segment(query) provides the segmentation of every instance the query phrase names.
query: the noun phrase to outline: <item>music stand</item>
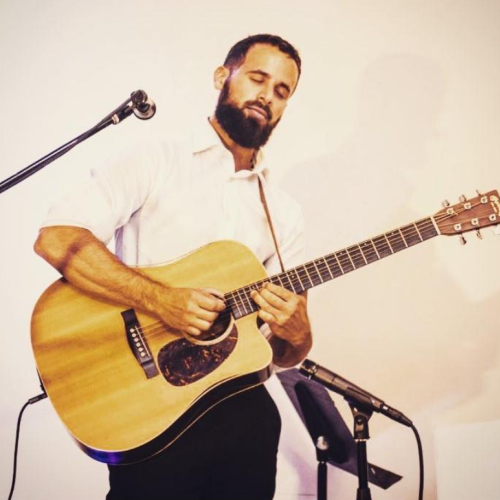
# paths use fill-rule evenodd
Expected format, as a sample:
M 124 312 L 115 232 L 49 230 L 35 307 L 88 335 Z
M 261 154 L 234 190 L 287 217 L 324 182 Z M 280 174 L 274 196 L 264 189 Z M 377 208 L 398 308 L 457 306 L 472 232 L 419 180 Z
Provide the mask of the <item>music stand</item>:
M 358 476 L 357 449 L 354 439 L 326 389 L 318 383 L 304 378 L 296 368 L 277 373 L 278 378 L 308 431 L 316 449 L 318 461 L 318 500 L 326 500 L 326 462 L 351 474 Z M 399 475 L 370 463 L 368 463 L 368 481 L 373 484 L 385 490 L 403 478 Z

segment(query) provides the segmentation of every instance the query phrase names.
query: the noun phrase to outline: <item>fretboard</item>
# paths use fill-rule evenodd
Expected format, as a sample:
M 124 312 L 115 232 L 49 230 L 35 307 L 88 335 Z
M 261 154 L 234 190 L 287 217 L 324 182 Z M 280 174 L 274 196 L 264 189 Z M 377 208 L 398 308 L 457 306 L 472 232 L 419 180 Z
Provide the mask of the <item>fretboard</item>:
M 225 294 L 225 299 L 235 318 L 240 318 L 258 310 L 256 303 L 251 299 L 250 294 L 252 290 L 259 290 L 265 283 L 270 282 L 296 293 L 300 293 L 311 288 L 339 277 L 434 237 L 439 234 L 431 216 L 372 238 L 319 258 L 279 274 L 275 275 Z

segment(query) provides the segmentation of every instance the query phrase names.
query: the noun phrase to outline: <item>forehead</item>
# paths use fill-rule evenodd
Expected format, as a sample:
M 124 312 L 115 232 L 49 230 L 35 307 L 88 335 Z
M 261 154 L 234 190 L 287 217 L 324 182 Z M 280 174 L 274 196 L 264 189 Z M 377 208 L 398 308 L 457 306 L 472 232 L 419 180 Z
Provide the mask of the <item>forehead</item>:
M 255 71 L 262 71 L 279 81 L 287 84 L 293 90 L 297 83 L 299 74 L 297 66 L 294 60 L 289 56 L 281 51 L 276 47 L 266 44 L 256 44 L 249 49 L 247 53 L 244 61 L 239 70 L 244 72 Z

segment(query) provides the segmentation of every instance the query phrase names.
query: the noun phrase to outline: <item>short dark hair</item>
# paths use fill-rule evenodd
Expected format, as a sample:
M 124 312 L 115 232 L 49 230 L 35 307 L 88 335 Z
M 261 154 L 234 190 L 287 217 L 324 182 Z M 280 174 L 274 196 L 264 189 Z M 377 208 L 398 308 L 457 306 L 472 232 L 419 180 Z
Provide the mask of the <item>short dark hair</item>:
M 256 34 L 241 40 L 231 47 L 224 62 L 224 66 L 229 67 L 238 67 L 243 63 L 247 53 L 251 47 L 257 44 L 266 44 L 271 45 L 277 48 L 282 52 L 292 58 L 296 64 L 298 69 L 299 77 L 300 79 L 301 69 L 301 59 L 297 50 L 288 42 L 282 38 L 276 35 L 264 34 Z

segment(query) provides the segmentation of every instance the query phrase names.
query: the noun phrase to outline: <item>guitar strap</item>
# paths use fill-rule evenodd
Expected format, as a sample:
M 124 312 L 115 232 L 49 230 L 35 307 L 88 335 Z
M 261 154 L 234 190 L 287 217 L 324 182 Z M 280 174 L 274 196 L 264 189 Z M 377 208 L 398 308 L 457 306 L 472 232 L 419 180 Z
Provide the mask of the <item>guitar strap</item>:
M 282 272 L 285 272 L 285 270 L 279 249 L 279 248 L 272 221 L 268 206 L 264 192 L 261 178 L 258 176 L 260 196 L 266 215 L 268 223 L 272 236 L 276 250 Z

